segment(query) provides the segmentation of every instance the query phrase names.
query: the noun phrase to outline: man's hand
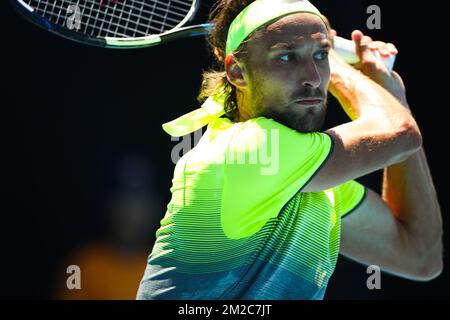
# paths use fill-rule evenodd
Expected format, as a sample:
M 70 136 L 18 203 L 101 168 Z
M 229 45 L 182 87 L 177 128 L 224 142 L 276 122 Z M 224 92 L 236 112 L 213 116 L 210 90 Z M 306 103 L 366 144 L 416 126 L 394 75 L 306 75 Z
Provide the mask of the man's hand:
M 380 41 L 373 41 L 370 36 L 365 36 L 361 31 L 355 30 L 352 34 L 352 39 L 355 43 L 356 51 L 360 61 L 358 64 L 353 65 L 353 70 L 358 70 L 385 89 L 402 103 L 406 107 L 408 107 L 406 98 L 405 87 L 402 79 L 398 73 L 394 71 L 389 71 L 381 60 L 374 55 L 372 51 L 378 51 L 381 57 L 387 57 L 392 54 L 398 54 L 398 50 L 393 44 Z M 351 90 L 353 90 L 352 83 L 354 81 L 354 74 L 345 62 L 333 51 L 330 54 L 331 79 L 330 86 L 330 92 L 334 95 L 336 84 L 341 85 L 343 84 Z M 331 29 L 329 33 L 331 39 L 336 35 L 336 31 Z
M 405 88 L 403 81 L 399 74 L 394 71 L 389 71 L 381 60 L 377 58 L 373 53 L 373 51 L 378 51 L 381 57 L 386 57 L 398 54 L 397 48 L 391 43 L 387 43 L 380 41 L 373 41 L 371 37 L 364 35 L 359 29 L 352 32 L 352 39 L 355 43 L 356 47 L 356 52 L 360 60 L 360 62 L 352 67 L 358 70 L 383 87 L 407 107 Z

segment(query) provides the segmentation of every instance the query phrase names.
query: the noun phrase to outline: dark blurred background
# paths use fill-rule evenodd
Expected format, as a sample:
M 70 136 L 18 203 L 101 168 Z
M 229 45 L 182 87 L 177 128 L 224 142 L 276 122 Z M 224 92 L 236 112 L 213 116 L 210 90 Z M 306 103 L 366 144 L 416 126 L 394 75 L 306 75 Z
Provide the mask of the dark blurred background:
M 128 299 L 133 297 L 155 238 L 155 232 L 169 202 L 173 165 L 171 151 L 176 144 L 161 128 L 161 124 L 197 107 L 196 98 L 199 91 L 202 71 L 210 67 L 212 60 L 203 38 L 184 39 L 158 47 L 135 50 L 109 50 L 86 46 L 60 38 L 38 28 L 21 18 L 5 0 L 0 3 L 0 20 L 2 33 L 0 74 L 2 79 L 0 96 L 2 140 L 1 173 L 2 190 L 0 203 L 1 225 L 1 299 L 28 299 Z M 425 148 L 444 216 L 444 226 L 448 224 L 447 170 L 445 158 L 447 143 L 446 95 L 448 54 L 445 48 L 445 29 L 440 26 L 446 21 L 438 15 L 443 11 L 436 0 L 427 3 L 430 8 L 399 1 L 324 0 L 314 2 L 329 19 L 339 35 L 349 38 L 352 29 L 359 29 L 376 39 L 395 43 L 400 52 L 395 68 L 402 76 L 407 86 L 409 102 L 422 130 Z M 427 283 L 414 282 L 383 274 L 380 290 L 368 290 L 366 286 L 367 275 L 365 267 L 341 257 L 327 292 L 326 299 L 434 299 L 449 298 L 448 286 L 449 274 L 447 266 L 439 278 Z M 75 293 L 66 290 L 66 267 L 73 264 L 82 268 L 82 290 Z M 382 11 L 382 30 L 367 30 L 367 6 L 378 4 Z M 348 120 L 336 103 L 331 101 L 327 128 Z M 378 192 L 381 186 L 381 171 L 359 180 Z M 213 1 L 205 1 L 195 22 L 204 22 Z M 445 234 L 445 245 L 450 242 Z M 115 288 L 109 288 L 114 279 Z

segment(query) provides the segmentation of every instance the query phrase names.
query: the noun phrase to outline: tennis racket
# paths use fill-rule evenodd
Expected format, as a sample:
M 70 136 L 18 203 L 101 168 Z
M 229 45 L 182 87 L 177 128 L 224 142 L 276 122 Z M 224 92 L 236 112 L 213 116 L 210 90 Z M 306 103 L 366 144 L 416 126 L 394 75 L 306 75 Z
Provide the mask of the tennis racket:
M 207 35 L 213 29 L 211 24 L 187 25 L 192 21 L 200 6 L 200 0 L 62 0 L 10 0 L 16 9 L 32 22 L 45 29 L 60 36 L 85 44 L 109 48 L 124 49 L 148 47 L 157 45 L 177 39 L 190 37 Z M 353 64 L 359 61 L 353 41 L 335 36 L 334 47 L 338 54 L 347 62 Z M 385 58 L 379 57 L 391 71 L 396 57 Z

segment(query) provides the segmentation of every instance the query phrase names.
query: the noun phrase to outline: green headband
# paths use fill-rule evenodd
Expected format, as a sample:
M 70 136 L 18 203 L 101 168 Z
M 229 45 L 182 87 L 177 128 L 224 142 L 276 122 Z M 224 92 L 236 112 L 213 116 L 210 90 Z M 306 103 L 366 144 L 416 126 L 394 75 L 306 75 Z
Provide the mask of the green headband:
M 310 13 L 318 16 L 323 20 L 322 16 L 318 9 L 309 2 L 305 0 L 256 0 L 244 9 L 236 18 L 232 23 L 229 29 L 226 50 L 227 55 L 235 51 L 248 36 L 265 24 L 287 15 L 297 13 Z M 163 124 L 163 129 L 172 136 L 177 137 L 183 136 L 197 130 L 225 114 L 224 107 L 224 102 L 228 93 L 224 90 L 219 90 L 219 94 L 208 98 L 201 107 L 170 122 Z
M 287 15 L 297 13 L 310 13 L 319 16 L 323 21 L 323 17 L 318 9 L 308 1 L 304 0 L 256 0 L 246 7 L 234 20 L 230 26 L 228 33 L 226 48 L 226 56 L 238 49 L 242 42 L 250 35 L 259 28 L 267 23 Z

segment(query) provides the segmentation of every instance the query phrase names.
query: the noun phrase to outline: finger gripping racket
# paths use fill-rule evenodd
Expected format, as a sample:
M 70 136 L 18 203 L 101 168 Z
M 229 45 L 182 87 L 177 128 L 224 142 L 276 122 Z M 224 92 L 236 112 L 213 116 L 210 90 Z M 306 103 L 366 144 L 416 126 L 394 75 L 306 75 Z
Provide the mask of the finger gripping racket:
M 351 64 L 355 64 L 359 62 L 359 58 L 356 52 L 355 43 L 351 40 L 346 39 L 341 37 L 335 36 L 333 40 L 334 44 L 334 49 L 338 55 L 342 57 L 347 63 Z M 381 56 L 378 50 L 374 50 L 376 51 L 371 51 L 375 56 L 378 59 L 383 62 L 386 67 L 389 71 L 392 71 L 395 63 L 396 55 L 390 55 L 386 57 Z

